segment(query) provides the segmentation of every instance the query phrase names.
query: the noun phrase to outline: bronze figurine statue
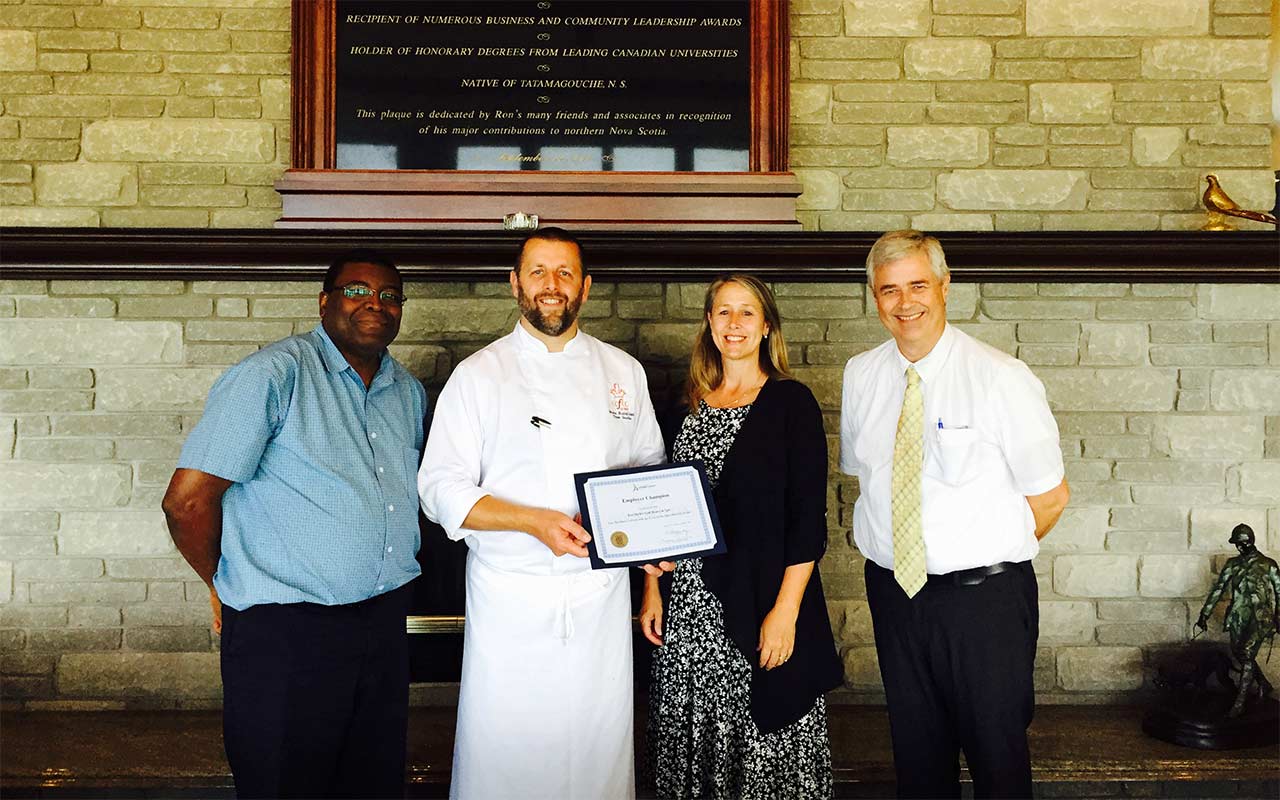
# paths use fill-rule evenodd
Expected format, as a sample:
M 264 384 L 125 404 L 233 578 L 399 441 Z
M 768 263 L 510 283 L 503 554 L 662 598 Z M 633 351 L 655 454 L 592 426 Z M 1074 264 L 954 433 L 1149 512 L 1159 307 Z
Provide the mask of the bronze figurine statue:
M 1207 630 L 1208 618 L 1228 588 L 1231 593 L 1224 619 L 1224 630 L 1229 634 L 1232 658 L 1238 666 L 1239 674 L 1237 694 L 1228 716 L 1239 717 L 1249 697 L 1255 693 L 1260 697 L 1266 697 L 1272 687 L 1262 673 L 1256 659 L 1264 643 L 1270 643 L 1280 630 L 1280 568 L 1275 561 L 1256 549 L 1254 532 L 1248 525 L 1240 524 L 1233 529 L 1229 541 L 1237 547 L 1239 554 L 1227 561 L 1207 597 L 1194 627 L 1201 631 Z
M 1207 187 L 1202 196 L 1202 200 L 1209 213 L 1209 219 L 1202 230 L 1235 230 L 1225 217 L 1230 216 L 1277 226 L 1277 218 L 1271 214 L 1242 208 L 1223 190 L 1216 175 L 1209 174 L 1205 176 Z
M 1180 745 L 1204 749 L 1227 749 L 1270 746 L 1280 742 L 1280 704 L 1271 694 L 1273 689 L 1256 660 L 1264 645 L 1271 643 L 1280 629 L 1280 565 L 1257 550 L 1253 529 L 1242 523 L 1232 530 L 1229 540 L 1240 552 L 1225 563 L 1206 599 L 1194 626 L 1197 636 L 1208 629 L 1210 616 L 1225 596 L 1227 601 L 1223 627 L 1228 635 L 1229 645 L 1214 641 L 1185 642 L 1152 654 L 1154 694 L 1143 717 L 1142 728 L 1147 735 Z

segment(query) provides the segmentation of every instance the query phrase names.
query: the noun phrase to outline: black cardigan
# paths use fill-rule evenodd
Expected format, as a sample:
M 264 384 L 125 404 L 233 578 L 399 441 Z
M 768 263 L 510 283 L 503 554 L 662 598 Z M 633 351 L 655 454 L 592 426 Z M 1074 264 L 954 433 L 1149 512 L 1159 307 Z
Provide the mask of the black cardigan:
M 826 545 L 827 448 L 821 411 L 810 390 L 799 381 L 770 379 L 759 392 L 724 462 L 714 499 L 727 543 L 727 554 L 703 558 L 703 580 L 724 608 L 726 633 L 752 666 L 751 715 L 762 733 L 772 733 L 802 718 L 818 696 L 842 684 L 843 670 L 834 643 L 817 564 L 806 587 L 797 617 L 795 649 L 790 660 L 769 672 L 760 668 L 757 647 L 762 621 L 775 604 L 786 566 L 820 560 Z M 664 432 L 669 456 L 685 415 L 683 409 L 664 418 Z

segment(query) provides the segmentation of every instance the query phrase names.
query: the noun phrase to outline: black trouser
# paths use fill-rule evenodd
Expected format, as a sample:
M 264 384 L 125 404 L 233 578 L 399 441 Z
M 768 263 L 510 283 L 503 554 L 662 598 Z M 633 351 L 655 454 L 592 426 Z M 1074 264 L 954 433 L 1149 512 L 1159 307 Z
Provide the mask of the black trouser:
M 403 797 L 408 695 L 408 651 L 405 622 L 410 590 L 407 586 L 359 603 L 332 607 L 307 603 L 258 605 L 239 612 L 224 606 L 221 661 L 224 690 L 224 742 L 239 798 L 279 797 Z
M 1026 730 L 1032 720 L 1034 705 L 1033 671 L 1038 630 L 1038 589 L 1030 561 L 988 578 L 976 586 L 959 586 L 934 580 L 909 600 L 890 572 L 867 560 L 865 575 L 880 667 L 887 696 L 899 797 L 960 797 L 959 752 L 963 750 L 973 781 L 975 797 L 1031 797 L 1032 785 Z

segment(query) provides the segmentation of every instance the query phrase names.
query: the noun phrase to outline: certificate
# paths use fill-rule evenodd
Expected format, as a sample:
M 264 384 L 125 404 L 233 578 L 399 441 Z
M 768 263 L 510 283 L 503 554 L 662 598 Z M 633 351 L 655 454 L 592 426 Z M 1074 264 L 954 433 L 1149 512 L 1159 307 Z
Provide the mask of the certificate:
M 593 536 L 587 547 L 593 569 L 621 567 L 723 553 L 726 548 L 702 463 L 691 462 L 577 474 L 575 480 L 583 526 Z

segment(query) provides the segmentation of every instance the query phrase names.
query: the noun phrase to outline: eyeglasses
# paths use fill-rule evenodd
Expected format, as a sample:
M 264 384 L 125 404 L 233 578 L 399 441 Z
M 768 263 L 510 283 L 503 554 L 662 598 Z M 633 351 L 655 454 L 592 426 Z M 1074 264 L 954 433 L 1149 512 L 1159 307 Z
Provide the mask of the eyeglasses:
M 360 299 L 372 297 L 376 294 L 370 287 L 360 284 L 347 284 L 349 285 L 335 287 L 329 291 L 340 291 L 347 299 Z M 396 291 L 387 289 L 376 293 L 381 302 L 388 305 L 401 306 L 406 302 L 407 297 Z

